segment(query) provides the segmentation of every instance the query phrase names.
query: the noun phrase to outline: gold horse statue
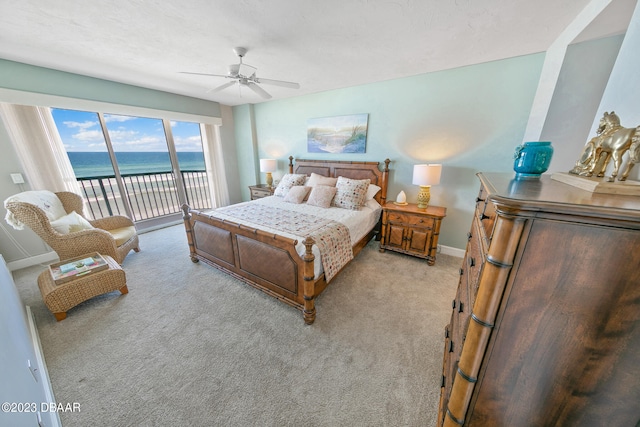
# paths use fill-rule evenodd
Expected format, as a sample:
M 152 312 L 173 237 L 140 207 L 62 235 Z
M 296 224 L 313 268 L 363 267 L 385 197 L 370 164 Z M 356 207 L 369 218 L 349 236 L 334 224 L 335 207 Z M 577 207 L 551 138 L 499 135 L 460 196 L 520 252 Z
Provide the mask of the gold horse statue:
M 629 158 L 626 169 L 618 179 L 622 182 L 626 180 L 634 165 L 640 161 L 640 126 L 633 128 L 621 127 L 619 118 L 613 110 L 611 113 L 605 112 L 599 123 L 596 136 L 587 142 L 580 158 L 569 173 L 578 175 L 591 177 L 595 173 L 597 177 L 604 177 L 609 162 L 613 159 L 613 171 L 606 181 L 613 182 L 618 175 L 623 156 L 628 150 Z

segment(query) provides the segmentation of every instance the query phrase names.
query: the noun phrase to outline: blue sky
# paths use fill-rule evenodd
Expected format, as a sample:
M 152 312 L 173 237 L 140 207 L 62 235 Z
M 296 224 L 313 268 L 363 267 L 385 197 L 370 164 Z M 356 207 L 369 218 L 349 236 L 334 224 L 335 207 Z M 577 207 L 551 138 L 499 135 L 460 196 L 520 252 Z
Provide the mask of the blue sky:
M 111 115 L 105 113 L 105 119 L 113 147 L 116 152 L 167 152 L 165 136 L 161 120 L 129 116 Z M 88 152 L 106 152 L 107 150 L 97 113 L 71 110 L 52 109 L 53 117 L 66 150 L 71 153 L 81 151 Z M 177 152 L 192 151 L 203 151 L 198 123 L 171 121 L 171 127 Z

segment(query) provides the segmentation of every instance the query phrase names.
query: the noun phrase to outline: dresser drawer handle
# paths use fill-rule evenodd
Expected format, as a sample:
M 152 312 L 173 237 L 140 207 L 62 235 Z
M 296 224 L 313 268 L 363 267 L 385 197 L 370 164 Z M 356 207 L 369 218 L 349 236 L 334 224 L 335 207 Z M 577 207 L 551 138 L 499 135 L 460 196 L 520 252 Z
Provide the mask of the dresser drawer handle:
M 452 308 L 455 309 L 456 307 L 456 300 L 454 300 L 456 299 L 452 300 Z
M 470 232 L 467 233 L 468 240 L 471 240 L 472 238 L 472 233 Z
M 449 350 L 447 351 L 452 352 L 453 352 L 454 346 L 454 345 L 453 341 L 450 341 L 449 344 Z
M 484 202 L 486 200 L 479 197 L 476 198 L 476 203 L 480 202 Z
M 489 216 L 488 216 L 483 213 L 482 213 L 480 217 L 481 222 L 483 220 L 488 219 L 491 217 Z
M 470 267 L 474 267 L 475 265 L 475 259 L 474 257 L 470 257 L 468 260 L 468 263 Z
M 464 271 L 461 267 L 459 270 L 459 274 L 462 275 L 464 274 Z
M 464 308 L 464 304 L 462 301 L 459 303 L 459 307 L 458 312 L 461 313 L 464 311 L 463 306 Z

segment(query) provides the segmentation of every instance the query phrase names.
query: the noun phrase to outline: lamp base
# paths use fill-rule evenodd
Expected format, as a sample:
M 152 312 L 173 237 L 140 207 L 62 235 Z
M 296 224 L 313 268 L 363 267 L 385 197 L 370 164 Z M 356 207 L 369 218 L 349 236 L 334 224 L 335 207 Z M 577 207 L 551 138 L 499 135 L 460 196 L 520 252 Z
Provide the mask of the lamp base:
M 428 207 L 430 200 L 430 185 L 421 185 L 417 200 L 418 202 L 417 207 L 420 209 L 425 209 Z
M 266 183 L 268 187 L 272 187 L 273 182 L 272 173 L 270 172 L 266 172 Z

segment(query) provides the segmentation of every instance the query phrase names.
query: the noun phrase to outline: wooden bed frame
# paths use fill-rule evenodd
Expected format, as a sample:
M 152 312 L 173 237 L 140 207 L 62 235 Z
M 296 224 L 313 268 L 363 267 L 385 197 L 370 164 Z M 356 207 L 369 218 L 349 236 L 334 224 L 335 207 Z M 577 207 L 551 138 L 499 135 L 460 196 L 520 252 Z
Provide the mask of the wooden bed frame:
M 327 286 L 324 273 L 314 280 L 314 256 L 312 252 L 314 240 L 308 236 L 303 242 L 307 250 L 303 258 L 296 251 L 297 240 L 292 239 L 235 223 L 230 221 L 213 218 L 199 211 L 190 209 L 185 203 L 182 207 L 183 215 L 192 262 L 202 261 L 231 275 L 256 288 L 302 311 L 305 324 L 312 324 L 316 318 L 315 299 Z M 382 188 L 374 198 L 382 205 L 386 201 L 390 159 L 385 159 L 383 172 L 379 170 L 379 162 L 326 161 L 322 160 L 296 160 L 294 168 L 293 157 L 289 157 L 289 173 L 306 174 L 316 173 L 325 176 L 336 177 L 341 176 L 354 179 L 370 179 L 372 183 Z M 353 250 L 355 257 L 379 230 L 379 225 L 354 245 Z

